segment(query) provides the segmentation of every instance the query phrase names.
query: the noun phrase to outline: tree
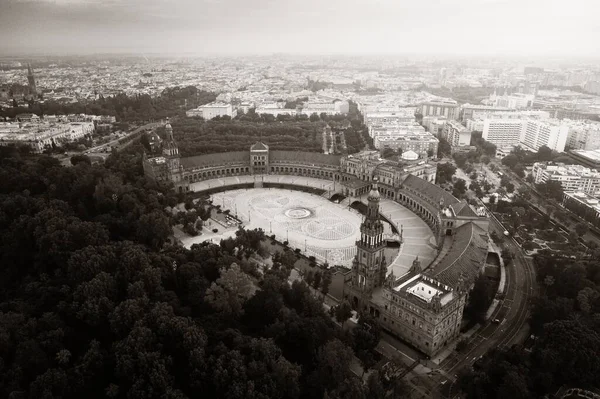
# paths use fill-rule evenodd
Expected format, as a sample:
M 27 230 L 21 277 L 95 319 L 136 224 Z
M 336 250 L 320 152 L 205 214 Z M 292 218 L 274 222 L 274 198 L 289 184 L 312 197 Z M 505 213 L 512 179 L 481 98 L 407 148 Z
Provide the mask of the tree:
M 537 153 L 537 157 L 538 161 L 543 162 L 551 161 L 553 158 L 553 152 L 548 146 L 544 145 L 538 149 Z
M 323 275 L 323 277 L 321 285 L 321 291 L 323 294 L 323 298 L 328 294 L 330 286 L 332 282 L 332 276 L 330 271 L 326 270 Z
M 486 313 L 494 297 L 494 286 L 485 275 L 481 274 L 475 282 L 474 286 L 469 295 L 469 300 L 465 310 L 465 315 L 470 319 L 480 323 L 484 322 Z
M 85 155 L 75 154 L 77 155 L 73 155 L 70 160 L 71 164 L 74 166 L 80 163 L 85 163 L 83 164 L 91 165 L 91 161 L 89 157 Z
M 589 229 L 588 225 L 584 223 L 579 223 L 575 225 L 575 231 L 577 235 L 577 236 L 581 237 L 587 233 Z
M 352 308 L 350 304 L 346 301 L 343 301 L 340 305 L 336 306 L 335 311 L 335 317 L 338 322 L 342 324 L 342 329 L 347 319 L 349 319 L 352 315 Z
M 518 164 L 519 160 L 516 155 L 512 154 L 509 154 L 502 159 L 502 164 L 512 169 Z
M 454 175 L 456 171 L 456 167 L 455 167 L 450 163 L 438 163 L 437 168 L 436 176 L 437 184 L 444 184 L 448 182 L 451 182 Z
M 313 283 L 312 281 L 314 290 L 318 290 L 321 284 L 322 278 L 322 273 L 318 271 L 314 274 Z
M 256 289 L 251 280 L 240 268 L 235 262 L 226 270 L 221 270 L 221 276 L 211 286 L 206 292 L 206 300 L 217 310 L 237 317 L 243 313 L 243 306 L 244 302 L 253 296 Z
M 464 194 L 465 193 L 467 188 L 466 186 L 466 182 L 464 179 L 458 178 L 454 184 L 454 188 L 460 192 L 462 194 Z

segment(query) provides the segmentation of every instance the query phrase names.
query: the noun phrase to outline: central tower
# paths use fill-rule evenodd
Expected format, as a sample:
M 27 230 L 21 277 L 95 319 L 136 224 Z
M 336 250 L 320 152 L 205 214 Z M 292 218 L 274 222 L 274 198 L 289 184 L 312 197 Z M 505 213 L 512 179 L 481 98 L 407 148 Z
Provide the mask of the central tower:
M 363 301 L 368 301 L 374 289 L 383 285 L 385 281 L 387 269 L 384 252 L 385 247 L 384 228 L 379 216 L 380 194 L 377 187 L 377 180 L 375 179 L 371 190 L 368 196 L 368 204 L 365 218 L 360 228 L 361 236 L 360 240 L 356 242 L 357 248 L 357 255 L 353 263 L 353 270 L 352 283 L 355 289 L 362 293 Z

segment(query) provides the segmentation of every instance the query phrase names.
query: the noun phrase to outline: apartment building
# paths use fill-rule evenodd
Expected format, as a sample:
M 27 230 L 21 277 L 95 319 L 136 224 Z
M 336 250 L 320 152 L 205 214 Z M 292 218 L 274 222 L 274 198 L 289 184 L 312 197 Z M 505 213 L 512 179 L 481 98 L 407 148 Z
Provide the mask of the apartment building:
M 548 120 L 544 121 L 528 119 L 523 122 L 523 128 L 520 142 L 536 152 L 541 146 L 547 146 L 553 150 L 560 152 L 564 151 L 569 131 L 569 125 L 562 124 L 555 120 Z
M 573 150 L 595 150 L 600 149 L 600 123 L 593 121 L 588 120 L 584 121 L 566 121 L 570 128 L 567 140 L 567 146 Z
M 424 116 L 442 116 L 448 119 L 458 120 L 459 118 L 460 107 L 456 101 L 450 100 L 444 100 L 442 101 L 434 101 L 424 102 L 420 107 L 420 113 Z
M 556 164 L 543 162 L 534 163 L 531 173 L 536 184 L 543 183 L 550 181 L 556 181 L 560 183 L 564 191 L 576 192 L 580 192 L 597 197 L 600 196 L 600 173 L 596 169 L 592 169 L 579 165 L 568 165 L 561 163 Z
M 471 132 L 464 127 L 463 125 L 456 121 L 451 120 L 447 121 L 442 130 L 441 137 L 447 141 L 452 147 L 459 147 L 466 146 L 470 145 L 471 136 Z
M 518 144 L 520 140 L 523 126 L 522 120 L 506 119 L 485 119 L 483 129 L 482 138 L 498 147 L 503 147 L 512 146 Z

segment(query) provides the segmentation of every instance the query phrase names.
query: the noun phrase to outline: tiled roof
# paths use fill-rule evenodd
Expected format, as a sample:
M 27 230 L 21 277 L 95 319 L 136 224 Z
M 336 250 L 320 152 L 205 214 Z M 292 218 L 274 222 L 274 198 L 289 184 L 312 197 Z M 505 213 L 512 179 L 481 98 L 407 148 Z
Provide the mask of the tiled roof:
M 182 158 L 181 159 L 181 165 L 185 168 L 193 168 L 232 163 L 245 163 L 249 165 L 250 158 L 249 151 L 233 151 L 235 152 L 214 153 Z
M 317 164 L 323 164 L 335 166 L 339 166 L 341 155 L 331 155 L 313 152 L 289 151 L 273 150 L 275 151 L 270 151 L 270 156 L 269 158 L 270 162 L 277 161 L 303 162 L 308 164 L 312 163 Z
M 258 143 L 253 144 L 250 149 L 252 151 L 264 151 L 268 150 L 268 146 L 261 142 L 256 142 Z
M 442 188 L 436 185 L 418 177 L 413 175 L 408 175 L 404 181 L 403 181 L 402 185 L 413 190 L 420 192 L 427 197 L 433 202 L 437 204 L 442 197 L 444 200 L 444 205 L 447 206 L 459 202 L 459 200 L 449 193 Z
M 454 232 L 452 245 L 441 261 L 437 264 L 433 266 L 433 270 L 429 272 L 433 277 L 443 283 L 452 287 L 456 287 L 460 278 L 461 274 L 468 285 L 473 283 L 483 266 L 487 256 L 488 250 L 488 236 L 486 231 L 471 221 L 457 228 Z
M 450 205 L 450 206 L 453 210 L 455 215 L 459 217 L 477 217 L 477 215 L 472 209 L 469 205 L 467 201 L 463 200 L 458 203 Z

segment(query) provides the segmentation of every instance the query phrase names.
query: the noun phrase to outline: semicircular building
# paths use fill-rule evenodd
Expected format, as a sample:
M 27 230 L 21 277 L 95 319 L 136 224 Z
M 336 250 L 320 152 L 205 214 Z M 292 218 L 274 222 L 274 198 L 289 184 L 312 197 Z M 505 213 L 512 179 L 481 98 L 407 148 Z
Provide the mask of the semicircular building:
M 143 167 L 146 176 L 154 180 L 172 182 L 178 192 L 200 191 L 208 193 L 243 187 L 290 187 L 307 185 L 329 197 L 337 193 L 359 200 L 366 196 L 367 213 L 361 227 L 361 238 L 357 242 L 357 254 L 351 269 L 344 278 L 344 297 L 356 309 L 378 318 L 380 325 L 429 356 L 437 354 L 459 335 L 462 316 L 469 290 L 482 270 L 488 254 L 488 220 L 485 211 L 473 209 L 465 200 L 461 201 L 435 184 L 436 166 L 419 159 L 407 159 L 397 162 L 381 159 L 378 151 L 368 151 L 346 156 L 306 152 L 271 150 L 268 145 L 258 142 L 245 151 L 207 154 L 181 158 L 171 125 L 166 123 L 166 140 L 162 144 L 162 155 L 153 157 L 143 156 Z M 425 265 L 417 257 L 401 275 L 396 275 L 383 254 L 384 242 L 382 233 L 380 204 L 381 200 L 390 200 L 403 206 L 421 218 L 434 233 L 437 256 Z

